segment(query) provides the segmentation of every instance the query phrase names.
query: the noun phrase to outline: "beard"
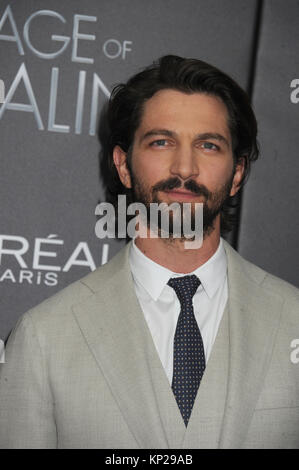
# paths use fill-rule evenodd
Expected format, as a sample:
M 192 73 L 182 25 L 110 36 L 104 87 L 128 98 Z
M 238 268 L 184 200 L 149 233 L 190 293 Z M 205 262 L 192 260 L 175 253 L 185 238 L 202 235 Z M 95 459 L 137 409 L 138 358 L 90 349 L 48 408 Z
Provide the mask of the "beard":
M 176 189 L 185 189 L 196 196 L 203 196 L 203 238 L 205 238 L 214 230 L 216 217 L 221 211 L 229 197 L 234 175 L 234 170 L 230 176 L 219 189 L 213 192 L 209 191 L 207 187 L 198 183 L 191 179 L 183 183 L 178 177 L 174 177 L 159 181 L 153 187 L 149 188 L 133 173 L 132 169 L 129 169 L 132 183 L 132 196 L 133 202 L 143 203 L 147 210 L 147 225 L 150 229 L 150 207 L 151 203 L 159 204 L 165 202 L 158 197 L 158 192 Z M 169 211 L 169 238 L 173 239 L 175 226 L 182 226 L 183 210 L 183 202 L 176 202 L 180 210 L 178 211 Z M 194 203 L 192 203 L 191 212 L 191 231 L 196 226 L 195 219 L 195 212 Z M 159 219 L 157 230 L 161 237 L 161 219 Z M 186 239 L 183 235 L 180 240 Z M 174 220 L 180 218 L 180 220 Z

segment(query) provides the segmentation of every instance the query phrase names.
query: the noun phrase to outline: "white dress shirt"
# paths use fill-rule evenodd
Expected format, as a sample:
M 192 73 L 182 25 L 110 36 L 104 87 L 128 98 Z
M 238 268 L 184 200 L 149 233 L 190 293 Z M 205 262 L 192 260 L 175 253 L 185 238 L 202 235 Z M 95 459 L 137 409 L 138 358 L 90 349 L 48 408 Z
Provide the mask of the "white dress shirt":
M 173 366 L 173 345 L 175 332 L 180 309 L 180 303 L 174 289 L 166 284 L 171 277 L 179 277 L 187 274 L 175 273 L 153 261 L 140 251 L 133 240 L 130 250 L 130 263 L 136 294 L 150 331 L 160 359 L 170 383 L 172 382 Z M 201 283 L 193 298 L 194 313 L 202 336 L 204 346 L 206 362 L 207 363 L 213 346 L 228 297 L 227 272 L 227 260 L 221 237 L 219 245 L 213 256 L 205 263 L 188 275 L 194 274 L 200 279 Z

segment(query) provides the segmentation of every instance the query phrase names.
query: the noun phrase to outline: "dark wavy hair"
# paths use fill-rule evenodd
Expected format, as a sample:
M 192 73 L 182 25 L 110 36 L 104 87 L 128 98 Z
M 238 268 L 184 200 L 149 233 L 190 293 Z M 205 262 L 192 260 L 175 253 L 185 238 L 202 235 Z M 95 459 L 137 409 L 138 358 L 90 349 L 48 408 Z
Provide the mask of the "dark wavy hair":
M 130 155 L 135 133 L 140 124 L 145 103 L 157 92 L 164 89 L 170 89 L 189 94 L 196 93 L 201 93 L 218 97 L 223 101 L 227 108 L 229 119 L 228 125 L 231 133 L 234 163 L 234 168 L 241 158 L 245 160 L 244 174 L 239 187 L 243 186 L 249 174 L 251 163 L 257 159 L 259 154 L 257 139 L 257 123 L 248 96 L 234 80 L 223 72 L 211 65 L 200 60 L 170 55 L 166 55 L 129 79 L 127 83 L 115 86 L 111 94 L 106 113 L 106 146 L 104 154 L 104 165 L 107 169 L 108 180 L 107 185 L 107 193 L 109 201 L 116 202 L 118 194 L 126 194 L 128 204 L 132 201 L 131 196 L 132 190 L 127 190 L 120 181 L 113 159 L 113 150 L 116 145 L 120 146 L 124 152 L 128 153 L 128 162 L 130 166 Z M 235 221 L 235 209 L 239 200 L 234 196 L 228 198 L 221 212 L 221 233 L 229 232 L 233 228 Z

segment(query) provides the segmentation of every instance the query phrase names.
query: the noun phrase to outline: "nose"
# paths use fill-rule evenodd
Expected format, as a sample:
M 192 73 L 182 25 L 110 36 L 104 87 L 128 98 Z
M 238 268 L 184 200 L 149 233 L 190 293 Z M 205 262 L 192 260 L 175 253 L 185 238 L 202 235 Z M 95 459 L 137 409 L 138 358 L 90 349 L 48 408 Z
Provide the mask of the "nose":
M 170 173 L 174 176 L 179 176 L 182 180 L 186 180 L 190 178 L 190 177 L 194 177 L 198 176 L 199 172 L 198 162 L 192 148 L 187 147 L 181 147 L 177 150 L 173 156 L 170 168 Z

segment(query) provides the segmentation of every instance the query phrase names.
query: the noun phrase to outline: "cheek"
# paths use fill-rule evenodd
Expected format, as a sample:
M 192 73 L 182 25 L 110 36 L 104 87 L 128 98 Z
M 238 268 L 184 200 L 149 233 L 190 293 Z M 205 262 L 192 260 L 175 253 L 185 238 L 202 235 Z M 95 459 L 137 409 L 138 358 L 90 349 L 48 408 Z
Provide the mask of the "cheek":
M 204 168 L 202 166 L 201 177 L 202 182 L 206 181 L 208 186 L 210 186 L 210 189 L 216 189 L 220 187 L 232 176 L 233 168 L 233 161 L 228 161 L 230 162 L 225 161 L 221 162 L 212 162 L 206 165 Z
M 132 167 L 131 167 L 134 179 L 133 184 L 135 185 L 135 189 L 143 192 L 144 193 L 148 193 L 150 190 L 151 186 L 153 186 L 153 177 L 152 172 L 148 171 L 148 169 L 146 165 L 142 165 L 140 161 L 138 161 L 135 165 L 133 161 L 132 163 Z
M 132 168 L 136 177 L 139 179 L 137 180 L 144 182 L 148 186 L 152 186 L 164 178 L 169 177 L 169 171 L 165 162 L 164 166 L 161 158 L 152 158 L 144 156 L 143 158 L 138 158 L 132 159 Z

